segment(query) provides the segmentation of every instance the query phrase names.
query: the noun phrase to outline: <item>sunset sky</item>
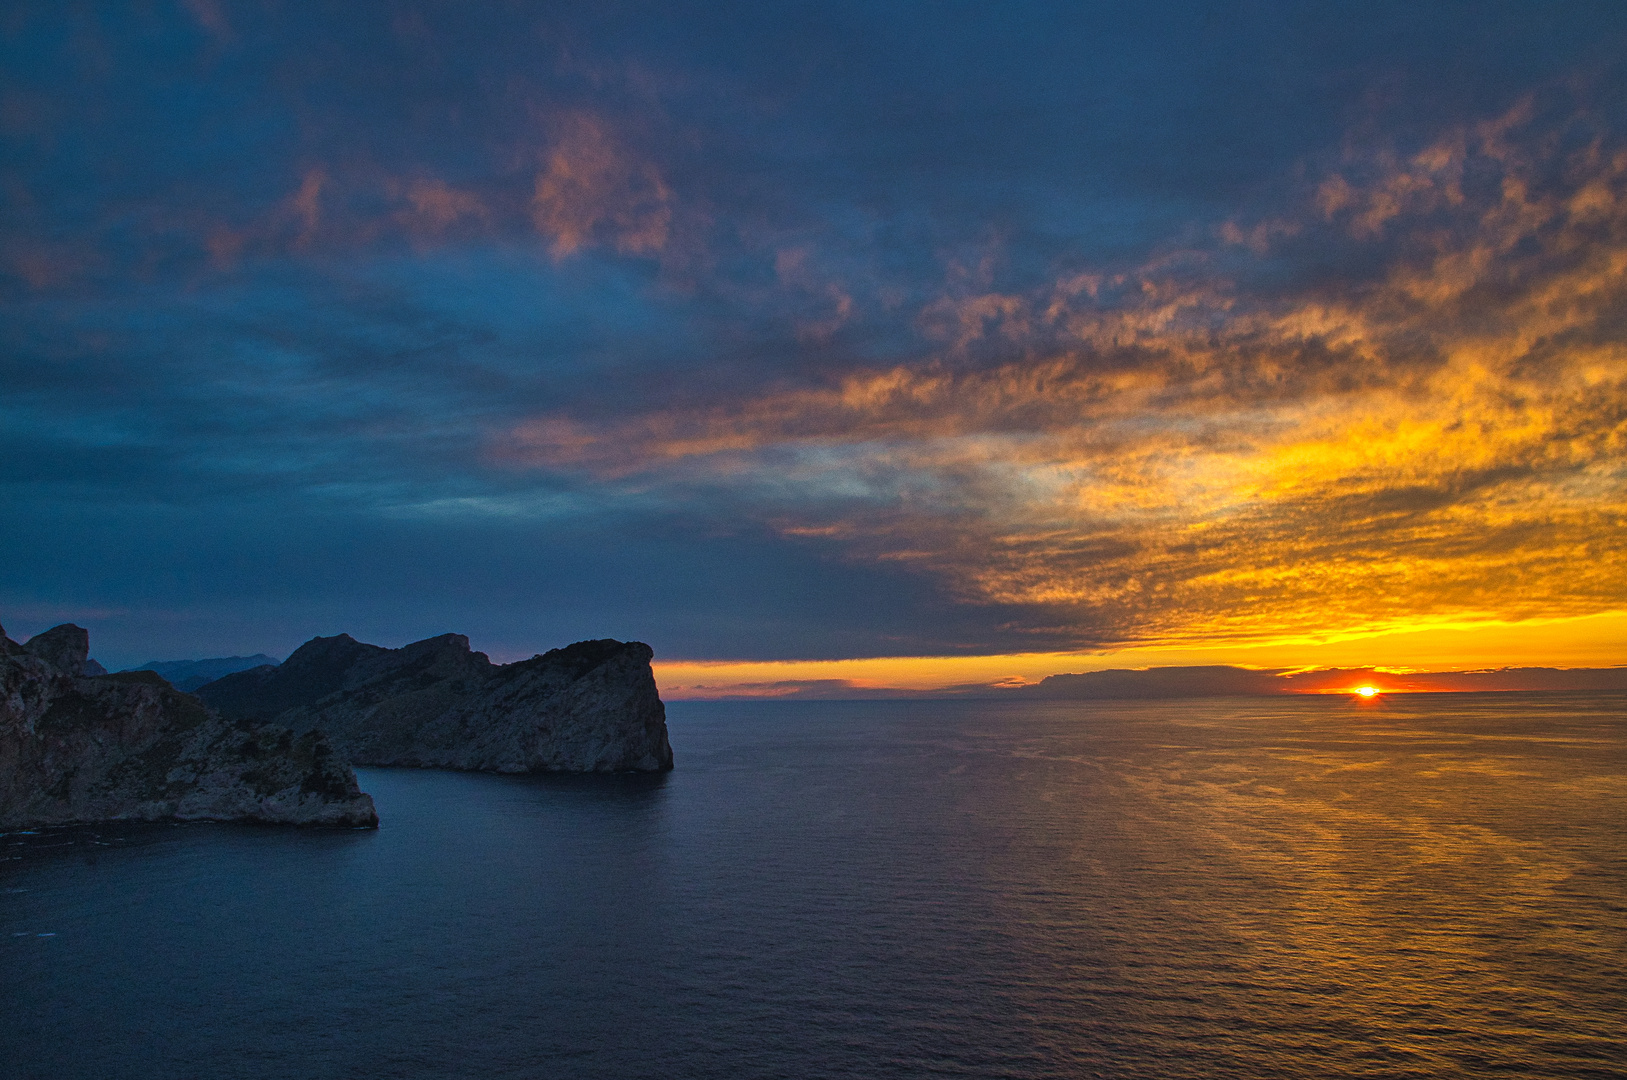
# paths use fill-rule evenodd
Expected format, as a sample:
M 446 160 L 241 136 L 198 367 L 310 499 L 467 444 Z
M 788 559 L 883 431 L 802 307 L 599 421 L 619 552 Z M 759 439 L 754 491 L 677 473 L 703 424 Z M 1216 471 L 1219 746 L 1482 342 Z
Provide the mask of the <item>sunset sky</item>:
M 504 661 L 590 636 L 649 641 L 668 695 L 1033 682 L 1053 673 L 1172 664 L 1449 670 L 1508 666 L 1613 667 L 1627 654 L 1627 4 L 1601 3 L 702 4 L 150 2 L 8 4 L 0 15 L 0 621 L 15 639 L 67 620 L 86 626 L 104 663 L 290 651 L 309 636 L 342 632 L 389 646 L 452 630 Z

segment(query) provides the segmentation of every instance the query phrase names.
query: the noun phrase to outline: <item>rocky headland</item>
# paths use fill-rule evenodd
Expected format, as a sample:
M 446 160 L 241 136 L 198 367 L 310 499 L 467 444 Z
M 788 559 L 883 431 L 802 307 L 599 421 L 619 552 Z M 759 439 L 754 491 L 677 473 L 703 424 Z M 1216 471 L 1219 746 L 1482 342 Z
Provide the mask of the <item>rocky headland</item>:
M 276 724 L 299 732 L 324 731 L 339 753 L 355 764 L 430 767 L 509 773 L 651 771 L 671 769 L 673 760 L 663 708 L 650 665 L 652 650 L 644 643 L 607 640 L 584 641 L 508 665 L 493 665 L 484 653 L 471 651 L 467 637 L 451 633 L 390 650 L 341 635 L 311 639 L 279 666 L 265 666 L 223 677 L 195 691 L 225 716 Z
M 88 632 L 78 626 L 61 625 L 18 645 L 0 629 L 0 828 L 102 821 L 214 820 L 370 828 L 378 823 L 371 797 L 359 791 L 355 774 L 321 734 L 225 719 L 194 696 L 179 692 L 154 672 L 102 673 L 88 658 Z

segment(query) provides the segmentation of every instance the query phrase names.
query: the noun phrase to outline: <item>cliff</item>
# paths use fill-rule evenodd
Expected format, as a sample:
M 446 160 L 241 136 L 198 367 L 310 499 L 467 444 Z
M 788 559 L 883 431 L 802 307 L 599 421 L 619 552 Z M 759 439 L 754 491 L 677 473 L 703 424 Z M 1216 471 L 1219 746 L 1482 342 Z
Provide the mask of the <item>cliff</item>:
M 267 666 L 231 675 L 199 688 L 198 695 L 231 717 L 274 722 L 300 732 L 322 729 L 333 740 L 336 750 L 357 764 L 432 767 L 512 773 L 546 771 L 596 772 L 665 770 L 673 767 L 664 711 L 650 666 L 652 652 L 647 645 L 609 640 L 584 641 L 508 665 L 492 665 L 485 654 L 471 651 L 466 636 L 449 634 L 390 650 L 356 641 L 347 635 L 311 639 L 279 666 Z
M 378 825 L 371 798 L 359 791 L 354 771 L 335 755 L 324 736 L 223 719 L 196 698 L 178 691 L 153 672 L 90 675 L 87 631 L 63 624 L 18 645 L 0 630 L 0 828 L 92 821 L 212 820 L 362 827 Z

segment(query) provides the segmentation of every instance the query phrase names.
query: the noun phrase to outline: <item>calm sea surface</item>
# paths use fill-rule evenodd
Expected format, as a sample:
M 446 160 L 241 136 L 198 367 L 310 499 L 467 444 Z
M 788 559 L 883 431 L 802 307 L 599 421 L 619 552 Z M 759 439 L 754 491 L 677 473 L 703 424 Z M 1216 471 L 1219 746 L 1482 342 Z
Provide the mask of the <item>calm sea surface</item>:
M 893 703 L 674 704 L 669 711 L 678 769 L 666 777 L 508 777 L 361 769 L 384 823 L 379 831 L 322 833 L 211 825 L 62 830 L 0 841 L 0 1076 L 26 1078 L 663 1077 L 1622 1077 L 1627 1060 L 1627 695 L 1482 695 L 1079 704 Z

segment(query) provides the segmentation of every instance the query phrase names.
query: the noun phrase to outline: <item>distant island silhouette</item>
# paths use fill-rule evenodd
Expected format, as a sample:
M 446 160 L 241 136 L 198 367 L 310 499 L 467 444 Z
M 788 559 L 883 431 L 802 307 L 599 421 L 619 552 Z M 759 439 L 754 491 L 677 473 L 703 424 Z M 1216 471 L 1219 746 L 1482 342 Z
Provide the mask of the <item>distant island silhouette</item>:
M 1627 691 L 1627 666 L 1587 668 L 1507 667 L 1452 671 L 1406 672 L 1368 666 L 1303 669 L 1286 667 L 1254 669 L 1229 664 L 1107 669 L 1049 675 L 1037 682 L 959 682 L 936 686 L 901 687 L 843 678 L 782 679 L 768 682 L 719 681 L 711 685 L 680 686 L 680 695 L 692 699 L 817 700 L 960 699 L 1001 700 L 1167 700 L 1188 698 L 1278 696 L 1357 692 L 1363 685 L 1380 693 Z
M 1367 683 L 1389 692 L 1451 692 L 1543 690 L 1627 690 L 1627 667 L 1582 669 L 1538 668 L 1534 667 L 1424 673 L 1397 673 L 1369 667 L 1315 669 L 1303 671 L 1288 669 L 1250 669 L 1226 665 L 1118 669 L 1051 675 L 1035 684 L 1001 691 L 1002 695 L 1061 700 L 1110 699 L 1164 699 L 1194 697 L 1264 696 L 1352 690 Z

